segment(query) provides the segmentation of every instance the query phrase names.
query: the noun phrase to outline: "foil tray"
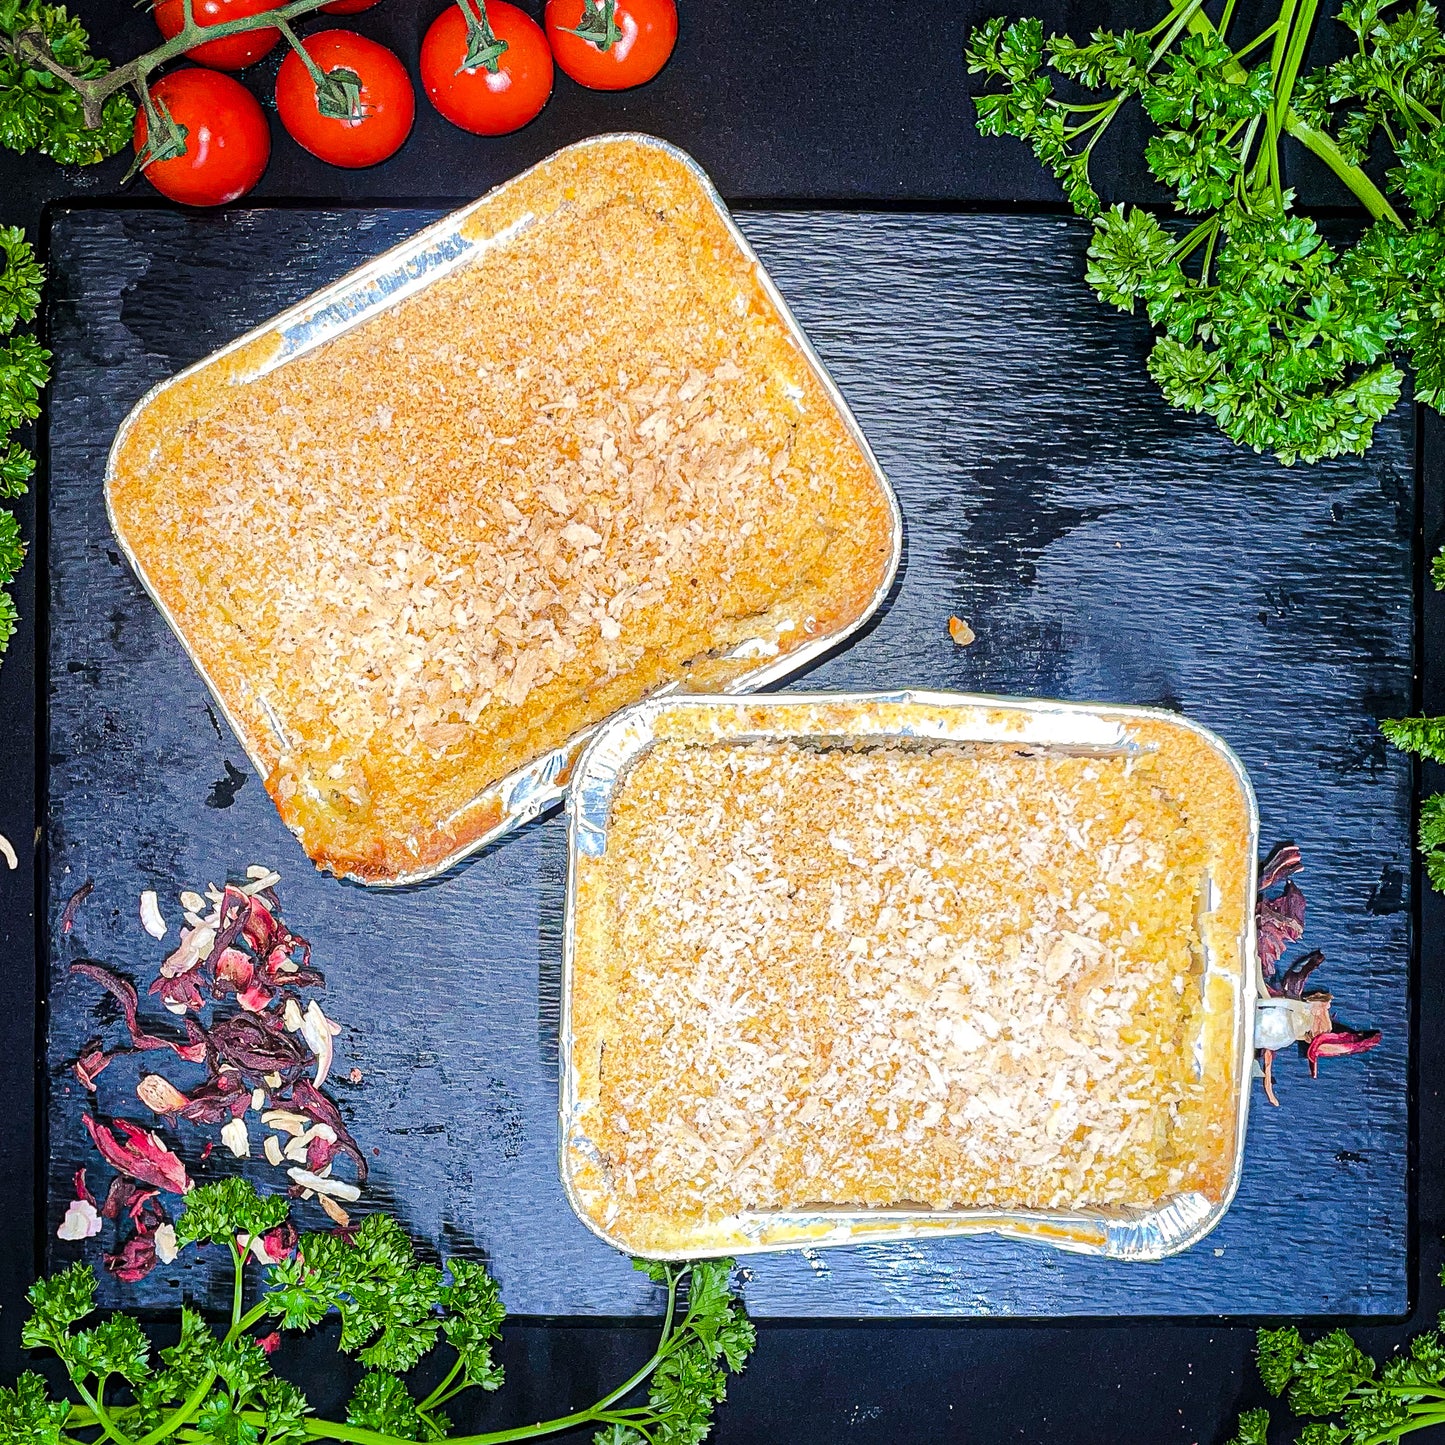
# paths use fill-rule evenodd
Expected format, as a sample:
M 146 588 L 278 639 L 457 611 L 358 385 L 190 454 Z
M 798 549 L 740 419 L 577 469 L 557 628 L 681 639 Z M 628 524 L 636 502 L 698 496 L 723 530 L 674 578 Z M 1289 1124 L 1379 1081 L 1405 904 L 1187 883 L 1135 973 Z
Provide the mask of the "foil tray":
M 888 503 L 891 526 L 891 550 L 884 576 L 865 608 L 843 626 L 818 634 L 780 657 L 774 637 L 746 638 L 726 655 L 739 658 L 758 656 L 759 666 L 729 681 L 721 691 L 732 695 L 766 687 L 802 670 L 861 628 L 888 596 L 902 556 L 903 524 L 896 496 L 850 408 L 704 170 L 682 150 L 645 133 L 618 132 L 580 140 L 512 179 L 145 392 L 117 431 L 108 454 L 105 479 L 107 517 L 121 551 L 191 661 L 261 779 L 270 772 L 168 607 L 159 595 L 119 525 L 111 501 L 110 487 L 118 451 L 139 416 L 176 383 L 212 367 L 229 384 L 243 384 L 282 366 L 421 291 L 515 233 L 520 222 L 492 232 L 483 225 L 484 208 L 524 178 L 547 166 L 561 154 L 627 140 L 666 152 L 692 175 L 775 307 L 791 340 L 813 371 L 871 469 Z M 459 811 L 494 818 L 492 825 L 439 862 L 385 879 L 345 874 L 370 887 L 392 887 L 429 880 L 559 803 L 593 727 L 577 732 L 560 745 L 486 787 Z M 658 697 L 683 686 L 679 681 L 658 690 Z
M 1046 1244 L 1060 1250 L 1124 1261 L 1157 1261 L 1197 1244 L 1218 1224 L 1235 1196 L 1242 1171 L 1254 1058 L 1256 1006 L 1262 990 L 1255 925 L 1259 816 L 1252 785 L 1237 755 L 1217 735 L 1178 714 L 1158 709 L 911 690 L 886 693 L 791 693 L 747 701 L 694 695 L 649 699 L 615 716 L 597 730 L 578 762 L 568 800 L 569 836 L 560 1036 L 559 1169 L 565 1194 L 584 1225 L 617 1249 L 629 1248 L 602 1223 L 610 1193 L 577 1176 L 597 1174 L 598 1153 L 587 1135 L 588 1100 L 579 1095 L 572 1021 L 576 944 L 578 859 L 606 852 L 611 799 L 621 778 L 681 709 L 693 714 L 688 735 L 723 741 L 806 740 L 815 747 L 889 741 L 1006 743 L 1038 750 L 1104 755 L 1137 752 L 1130 724 L 1160 720 L 1188 730 L 1204 740 L 1228 767 L 1247 805 L 1247 837 L 1217 840 L 1219 849 L 1242 850 L 1244 934 L 1224 936 L 1208 923 L 1220 900 L 1212 877 L 1205 891 L 1215 906 L 1200 913 L 1205 956 L 1205 1030 L 1214 1041 L 1234 1106 L 1233 1152 L 1227 1181 L 1217 1200 L 1197 1191 L 1181 1192 L 1144 1211 L 1014 1211 L 828 1208 L 743 1214 L 694 1234 L 676 1250 L 648 1250 L 660 1258 L 716 1257 L 905 1239 L 992 1234 Z M 1205 1050 L 1196 1046 L 1196 1060 L 1202 1074 Z

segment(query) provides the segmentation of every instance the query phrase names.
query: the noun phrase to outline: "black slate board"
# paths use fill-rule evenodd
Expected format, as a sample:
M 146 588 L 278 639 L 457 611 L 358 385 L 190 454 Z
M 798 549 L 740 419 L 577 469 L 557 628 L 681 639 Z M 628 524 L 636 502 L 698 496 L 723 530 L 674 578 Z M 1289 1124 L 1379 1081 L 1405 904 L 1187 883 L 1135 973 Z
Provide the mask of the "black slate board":
M 1385 1029 L 1385 1044 L 1365 1060 L 1328 1061 L 1314 1084 L 1293 1056 L 1278 1061 L 1279 1111 L 1256 1094 L 1244 1183 L 1230 1215 L 1201 1247 L 1157 1267 L 1111 1264 L 983 1238 L 752 1259 L 748 1303 L 758 1316 L 1400 1314 L 1407 1306 L 1409 766 L 1382 745 L 1373 720 L 1409 708 L 1413 652 L 1415 445 L 1408 409 L 1387 421 L 1369 458 L 1291 472 L 1233 449 L 1208 425 L 1168 411 L 1144 375 L 1145 327 L 1100 308 L 1081 280 L 1086 229 L 1053 218 L 754 212 L 739 218 L 858 414 L 900 496 L 909 536 L 901 584 L 879 624 L 807 677 L 805 686 L 925 685 L 1173 706 L 1219 730 L 1242 754 L 1259 791 L 1265 841 L 1294 836 L 1308 859 L 1309 943 L 1330 956 L 1323 974 L 1349 1019 Z M 75 1167 L 96 1161 L 79 1126 L 84 1097 L 66 1065 L 112 1012 L 66 970 L 71 958 L 92 955 L 149 979 L 161 954 L 135 919 L 140 889 L 174 890 L 261 861 L 280 867 L 287 913 L 329 974 L 328 1012 L 344 1022 L 340 1070 L 360 1065 L 364 1082 L 335 1090 L 363 1145 L 377 1148 L 371 1197 L 437 1250 L 486 1254 L 514 1314 L 629 1316 L 655 1310 L 651 1289 L 571 1216 L 557 1183 L 555 1095 L 563 820 L 554 814 L 428 886 L 377 894 L 314 873 L 276 815 L 236 744 L 210 713 L 204 688 L 112 544 L 100 491 L 112 431 L 147 387 L 435 217 L 428 211 L 235 211 L 212 217 L 89 210 L 54 217 L 50 326 L 58 363 L 50 395 L 49 1171 L 46 1216 L 53 1264 L 81 1251 L 53 1239 Z M 213 1297 L 207 1262 L 189 1257 L 130 1289 L 105 1281 L 103 1296 L 154 1304 Z M 100 1079 L 101 1109 L 142 1117 L 121 1063 Z M 96 883 L 69 936 L 58 929 L 64 900 L 87 877 Z M 970 618 L 979 640 L 961 651 L 944 631 L 950 612 Z M 225 1172 L 218 1154 L 197 1177 Z

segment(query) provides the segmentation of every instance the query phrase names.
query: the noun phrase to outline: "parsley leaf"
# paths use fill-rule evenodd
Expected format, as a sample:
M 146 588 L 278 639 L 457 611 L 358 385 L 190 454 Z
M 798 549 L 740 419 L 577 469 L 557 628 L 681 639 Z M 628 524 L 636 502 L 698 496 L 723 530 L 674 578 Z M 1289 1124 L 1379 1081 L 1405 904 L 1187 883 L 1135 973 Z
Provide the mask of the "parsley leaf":
M 185 1204 L 176 1224 L 177 1242 L 181 1245 L 212 1242 L 231 1243 L 239 1234 L 260 1235 L 284 1223 L 289 1215 L 290 1203 L 284 1194 L 261 1196 L 250 1182 L 242 1178 L 232 1177 L 219 1182 L 197 1187 L 185 1196 Z
M 277 1285 L 266 1301 L 271 1313 L 281 1314 L 288 1325 L 315 1323 L 334 1307 L 342 1316 L 341 1349 L 356 1354 L 363 1365 L 378 1370 L 408 1371 L 435 1343 L 442 1323 L 435 1312 L 442 1299 L 442 1272 L 434 1266 L 419 1263 L 404 1232 L 390 1216 L 375 1214 L 366 1217 L 350 1242 L 336 1234 L 306 1235 L 301 1242 L 297 1260 L 272 1272 Z
M 62 1431 L 71 1412 L 71 1405 L 65 1401 L 52 1402 L 48 1396 L 45 1381 L 36 1373 L 26 1372 L 21 1374 L 13 1388 L 0 1387 L 0 1445 L 59 1445 Z
M 448 1341 L 459 1354 L 468 1382 L 489 1391 L 497 1390 L 503 1383 L 503 1369 L 493 1360 L 491 1342 L 499 1337 L 505 1314 L 497 1284 L 480 1264 L 460 1259 L 452 1259 L 448 1266 L 453 1280 L 441 1290 L 441 1303 L 448 1314 L 442 1326 Z
M 1240 1413 L 1236 1435 L 1228 1445 L 1267 1445 L 1267 1437 L 1270 1418 L 1268 1410 L 1260 1408 Z
M 136 108 L 128 96 L 118 90 L 104 102 L 101 124 L 97 129 L 87 129 L 80 95 L 61 79 L 0 50 L 0 144 L 19 152 L 37 150 L 64 165 L 94 164 L 117 152 L 131 140 Z M 109 62 L 91 55 L 88 36 L 81 23 L 62 6 L 35 0 L 0 0 L 0 35 L 12 40 L 25 32 L 39 32 L 57 62 L 81 79 L 92 79 L 109 71 Z
M 371 1372 L 362 1377 L 347 1407 L 347 1421 L 352 1425 L 411 1441 L 431 1441 L 445 1438 L 445 1429 L 420 1412 L 405 1384 L 397 1375 L 385 1372 Z

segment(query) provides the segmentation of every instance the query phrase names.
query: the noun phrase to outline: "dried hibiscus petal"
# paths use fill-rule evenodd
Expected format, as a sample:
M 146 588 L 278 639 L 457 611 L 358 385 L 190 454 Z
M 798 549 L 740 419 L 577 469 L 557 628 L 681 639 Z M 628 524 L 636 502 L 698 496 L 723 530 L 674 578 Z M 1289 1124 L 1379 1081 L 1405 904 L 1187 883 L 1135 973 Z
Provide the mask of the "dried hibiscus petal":
M 122 1282 L 133 1283 L 145 1278 L 157 1265 L 157 1256 L 153 1235 L 137 1234 L 130 1239 L 115 1253 L 103 1254 L 103 1262 L 106 1269 Z
M 151 985 L 148 992 L 159 995 L 166 1008 L 173 1013 L 183 1014 L 189 1010 L 200 1012 L 204 1006 L 204 1000 L 193 972 L 172 977 L 160 976 Z
M 90 978 L 105 988 L 120 1005 L 134 1048 L 144 1050 L 171 1049 L 190 1062 L 201 1062 L 205 1055 L 204 1048 L 194 1042 L 187 1045 L 150 1033 L 141 1026 L 138 1015 L 138 994 L 133 984 L 109 968 L 89 960 L 80 960 L 70 964 L 70 971 Z
M 235 947 L 225 947 L 218 955 L 214 968 L 215 985 L 212 992 L 219 998 L 228 993 L 238 993 L 251 985 L 255 975 L 255 964 L 247 954 Z
M 128 1050 L 108 1052 L 101 1047 L 99 1039 L 90 1043 L 72 1067 L 77 1078 L 91 1093 L 96 1091 L 95 1081 L 118 1053 L 129 1052 Z
M 1261 866 L 1259 889 L 1263 891 L 1278 885 L 1303 869 L 1302 853 L 1293 842 L 1281 842 L 1273 848 Z
M 61 915 L 60 926 L 62 934 L 71 934 L 79 908 L 94 889 L 94 881 L 88 878 L 70 897 L 65 905 Z
M 339 1148 L 355 1161 L 359 1182 L 366 1183 L 368 1167 L 365 1156 L 347 1129 L 335 1104 L 303 1078 L 296 1081 L 291 1090 L 290 1101 L 293 1106 L 316 1122 L 328 1125 L 334 1131 Z
M 1328 1032 L 1322 1032 L 1313 1037 L 1307 1046 L 1306 1055 L 1312 1077 L 1317 1077 L 1318 1060 L 1323 1057 L 1332 1057 L 1364 1053 L 1376 1047 L 1382 1041 L 1382 1033 L 1377 1030 L 1334 1029 Z
M 180 1159 L 152 1133 L 126 1120 L 99 1121 L 86 1112 L 81 1119 L 103 1158 L 120 1172 L 135 1180 L 178 1194 L 185 1194 L 191 1189 L 191 1182 Z
M 222 1062 L 231 1064 L 254 1086 L 270 1073 L 279 1074 L 286 1083 L 305 1072 L 311 1063 L 311 1055 L 303 1044 L 265 1017 L 244 1013 L 218 1021 L 205 1035 L 209 1047 L 208 1062 L 214 1073 Z
M 1257 906 L 1258 952 L 1261 966 L 1267 978 L 1273 977 L 1278 962 L 1286 950 L 1303 936 L 1305 915 L 1305 898 L 1291 879 L 1277 898 L 1270 898 L 1260 895 Z
M 1320 950 L 1314 950 L 1300 957 L 1283 975 L 1280 988 L 1270 990 L 1288 998 L 1299 999 L 1303 997 L 1304 984 L 1309 977 L 1325 960 L 1325 954 Z

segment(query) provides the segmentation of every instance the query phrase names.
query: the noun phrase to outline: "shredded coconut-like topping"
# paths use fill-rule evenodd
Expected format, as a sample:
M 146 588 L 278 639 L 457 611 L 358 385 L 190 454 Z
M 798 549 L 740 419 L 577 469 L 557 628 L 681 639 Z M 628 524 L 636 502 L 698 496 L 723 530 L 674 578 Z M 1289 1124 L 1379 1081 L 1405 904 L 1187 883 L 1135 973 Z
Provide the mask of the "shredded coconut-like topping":
M 495 820 L 459 816 L 490 784 L 670 680 L 716 686 L 758 664 L 724 656 L 757 635 L 777 653 L 860 613 L 881 581 L 890 551 L 887 499 L 838 411 L 693 177 L 655 149 L 615 141 L 526 177 L 483 219 L 499 232 L 514 211 L 530 221 L 418 295 L 259 378 L 231 388 L 199 374 L 164 393 L 126 439 L 110 494 L 122 530 L 270 773 L 266 785 L 314 858 L 360 876 L 392 877 L 444 857 Z
M 816 750 L 785 743 L 694 744 L 660 741 L 631 768 L 614 795 L 605 857 L 581 860 L 574 1022 L 581 1096 L 597 1101 L 585 1124 L 612 1193 L 616 1230 L 634 1243 L 737 1213 L 834 1205 L 1066 1209 L 1149 1205 L 1184 1189 L 1217 1190 L 1231 1144 L 1232 1116 L 1200 1078 L 1193 1048 L 1202 1027 L 1204 955 L 1197 923 L 1209 860 L 1207 834 L 1155 757 L 1028 755 L 1009 747 Z

